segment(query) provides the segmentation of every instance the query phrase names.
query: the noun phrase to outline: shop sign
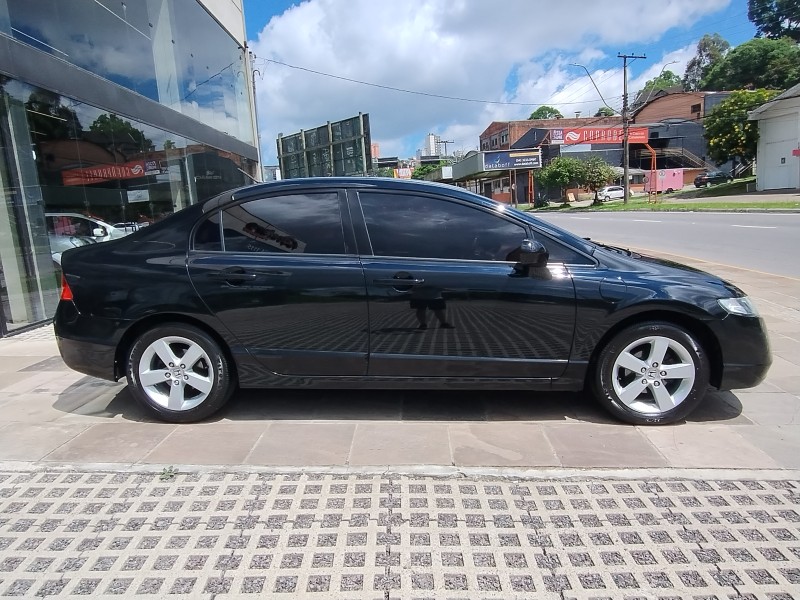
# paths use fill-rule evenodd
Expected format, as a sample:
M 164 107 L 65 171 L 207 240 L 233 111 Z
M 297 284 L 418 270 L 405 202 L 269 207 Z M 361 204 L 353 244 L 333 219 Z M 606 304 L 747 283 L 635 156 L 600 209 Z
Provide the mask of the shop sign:
M 619 127 L 611 128 L 596 128 L 583 127 L 579 128 L 567 128 L 550 130 L 550 143 L 570 145 L 579 144 L 619 144 L 623 143 L 623 128 Z M 629 130 L 629 143 L 647 144 L 648 140 L 648 129 L 643 127 L 637 128 L 632 126 Z
M 142 177 L 146 175 L 146 170 L 144 161 L 134 161 L 126 163 L 109 165 L 100 165 L 93 167 L 66 170 L 62 171 L 62 178 L 65 186 L 84 185 L 94 184 L 117 179 L 130 179 Z
M 484 152 L 484 171 L 526 168 L 541 168 L 541 155 L 539 150 L 531 150 L 517 151 L 512 150 L 508 151 Z

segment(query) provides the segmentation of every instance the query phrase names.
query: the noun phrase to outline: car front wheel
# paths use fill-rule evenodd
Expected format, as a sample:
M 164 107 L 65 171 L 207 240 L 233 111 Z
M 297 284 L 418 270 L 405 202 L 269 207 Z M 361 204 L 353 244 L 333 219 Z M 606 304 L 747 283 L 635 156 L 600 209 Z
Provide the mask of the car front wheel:
M 214 339 L 202 330 L 189 325 L 175 323 L 158 326 L 142 334 L 131 347 L 127 367 L 127 378 L 131 391 L 139 403 L 161 420 L 177 423 L 183 423 L 201 420 L 217 412 L 229 399 L 234 387 L 227 359 Z
M 592 380 L 594 394 L 603 406 L 620 419 L 629 423 L 650 425 L 671 423 L 681 420 L 694 410 L 706 394 L 709 382 L 709 363 L 703 348 L 691 333 L 670 323 L 653 321 L 626 328 L 617 334 L 600 352 Z

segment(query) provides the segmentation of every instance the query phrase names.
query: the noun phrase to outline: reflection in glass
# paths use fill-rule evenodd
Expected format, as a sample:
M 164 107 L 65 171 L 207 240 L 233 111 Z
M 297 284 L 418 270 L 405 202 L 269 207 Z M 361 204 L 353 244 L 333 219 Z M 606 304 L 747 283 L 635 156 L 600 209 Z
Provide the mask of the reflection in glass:
M 4 13 L 0 8 L 0 27 L 17 40 L 68 62 L 198 120 L 250 144 L 255 143 L 249 101 L 250 75 L 246 66 L 244 49 L 226 33 L 196 0 L 140 0 L 133 2 L 102 0 L 3 0 L 0 7 L 7 5 L 8 19 L 4 26 Z
M 223 220 L 224 250 L 228 252 L 270 252 L 320 254 L 345 254 L 345 248 L 338 196 L 335 192 L 316 194 L 303 194 L 266 198 L 243 203 L 225 210 Z

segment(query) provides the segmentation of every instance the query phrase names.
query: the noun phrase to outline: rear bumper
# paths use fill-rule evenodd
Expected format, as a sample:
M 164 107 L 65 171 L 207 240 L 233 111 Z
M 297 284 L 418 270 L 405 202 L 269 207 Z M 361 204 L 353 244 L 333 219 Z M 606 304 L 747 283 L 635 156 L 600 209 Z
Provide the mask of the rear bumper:
M 71 301 L 61 301 L 57 307 L 54 323 L 57 344 L 63 360 L 73 370 L 92 376 L 116 382 L 115 362 L 117 346 L 124 330 L 123 323 L 117 320 L 94 317 L 89 318 L 78 313 Z
M 68 367 L 76 371 L 95 377 L 112 381 L 116 381 L 115 372 L 115 350 L 113 346 L 57 337 L 57 343 L 62 358 Z

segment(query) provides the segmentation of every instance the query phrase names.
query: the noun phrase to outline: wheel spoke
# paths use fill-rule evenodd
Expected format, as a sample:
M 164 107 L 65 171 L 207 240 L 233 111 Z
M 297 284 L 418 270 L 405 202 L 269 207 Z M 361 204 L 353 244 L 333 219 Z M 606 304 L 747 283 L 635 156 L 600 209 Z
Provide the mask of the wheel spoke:
M 647 383 L 642 383 L 642 379 L 638 378 L 622 389 L 618 394 L 621 400 L 627 405 L 629 405 L 634 402 L 647 386 Z
M 187 370 L 192 368 L 197 361 L 204 356 L 204 352 L 198 344 L 194 344 L 189 347 L 184 355 L 179 359 L 181 364 L 183 364 Z
M 177 363 L 177 359 L 166 341 L 162 339 L 153 343 L 152 348 L 166 366 Z
M 663 412 L 669 411 L 675 407 L 674 401 L 668 390 L 663 385 L 657 386 L 650 386 L 659 408 Z
M 187 384 L 204 394 L 208 394 L 211 390 L 213 383 L 209 377 L 202 376 L 196 373 L 189 372 L 185 374 L 188 376 Z
M 147 387 L 156 385 L 164 382 L 171 383 L 171 379 L 165 377 L 165 370 L 150 370 L 139 373 L 139 379 L 142 386 Z
M 693 364 L 680 363 L 680 364 L 661 365 L 660 369 L 668 374 L 661 377 L 664 379 L 689 379 L 694 377 L 695 373 L 695 368 Z
M 669 347 L 669 339 L 662 337 L 658 337 L 653 340 L 650 354 L 648 358 L 649 364 L 658 363 L 659 367 L 663 362 Z
M 183 405 L 184 399 L 184 385 L 174 385 L 174 382 L 171 386 L 168 405 L 167 408 L 170 410 L 181 410 Z
M 643 361 L 628 352 L 624 352 L 617 358 L 617 365 L 635 373 L 640 374 L 643 369 L 647 370 L 647 364 Z

